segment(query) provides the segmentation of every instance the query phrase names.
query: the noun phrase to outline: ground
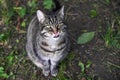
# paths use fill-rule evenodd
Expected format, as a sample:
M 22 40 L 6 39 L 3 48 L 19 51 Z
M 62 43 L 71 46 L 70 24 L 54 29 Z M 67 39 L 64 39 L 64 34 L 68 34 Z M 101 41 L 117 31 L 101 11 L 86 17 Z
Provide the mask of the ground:
M 71 39 L 71 48 L 70 52 L 68 56 L 59 66 L 59 72 L 58 76 L 54 78 L 55 77 L 47 76 L 49 77 L 44 77 L 41 71 L 41 69 L 37 68 L 29 59 L 25 50 L 26 38 L 26 34 L 28 26 L 29 23 L 33 16 L 32 17 L 29 13 L 23 18 L 19 21 L 25 20 L 26 22 L 26 27 L 19 27 L 19 30 L 16 30 L 16 25 L 18 25 L 16 21 L 17 20 L 13 18 L 13 23 L 7 26 L 3 25 L 5 24 L 0 24 L 0 33 L 4 33 L 9 32 L 10 35 L 7 42 L 2 43 L 1 41 L 0 44 L 0 68 L 1 66 L 5 68 L 5 73 L 9 74 L 12 73 L 10 77 L 8 79 L 0 78 L 0 80 L 119 80 L 120 78 L 120 66 L 119 68 L 120 62 L 120 50 L 116 48 L 112 47 L 107 47 L 105 46 L 105 42 L 103 39 L 104 33 L 105 35 L 107 25 L 107 21 L 114 19 L 114 13 L 120 14 L 120 4 L 119 0 L 115 0 L 108 3 L 102 0 L 59 0 L 61 5 L 65 5 L 65 20 L 68 27 L 68 31 Z M 89 42 L 85 44 L 77 44 L 77 40 L 79 36 L 86 32 L 95 32 L 95 35 L 93 39 Z M 24 6 L 22 5 L 26 5 L 26 1 L 22 0 L 21 0 L 19 5 Z M 39 9 L 42 9 L 43 11 L 47 11 L 42 7 L 44 6 L 39 5 Z M 98 12 L 92 15 L 91 10 L 94 10 Z M 38 4 L 42 4 L 42 2 L 38 0 Z M 81 62 L 84 66 L 82 68 L 80 65 Z M 90 65 L 87 69 L 86 65 Z M 85 68 L 83 71 L 81 69 Z M 32 14 L 35 15 L 35 13 Z

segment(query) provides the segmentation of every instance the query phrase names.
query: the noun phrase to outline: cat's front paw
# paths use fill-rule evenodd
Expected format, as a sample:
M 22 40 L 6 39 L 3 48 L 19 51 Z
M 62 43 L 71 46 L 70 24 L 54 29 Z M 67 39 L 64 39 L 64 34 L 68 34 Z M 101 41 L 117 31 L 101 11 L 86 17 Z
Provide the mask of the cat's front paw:
M 58 73 L 58 69 L 55 69 L 51 71 L 51 75 L 55 77 L 55 75 L 56 77 Z
M 48 76 L 50 72 L 51 71 L 47 71 L 43 70 L 43 72 L 44 76 Z

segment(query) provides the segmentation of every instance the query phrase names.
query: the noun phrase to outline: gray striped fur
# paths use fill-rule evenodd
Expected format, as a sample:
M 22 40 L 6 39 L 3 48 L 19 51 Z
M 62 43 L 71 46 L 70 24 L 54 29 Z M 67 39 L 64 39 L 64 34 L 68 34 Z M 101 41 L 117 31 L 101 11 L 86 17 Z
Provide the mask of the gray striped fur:
M 46 15 L 42 12 L 40 10 L 37 12 L 37 16 L 34 17 L 30 23 L 28 28 L 27 35 L 27 39 L 26 50 L 29 57 L 32 62 L 37 66 L 43 70 L 43 74 L 46 76 L 48 76 L 50 72 L 52 76 L 56 76 L 58 71 L 57 68 L 59 62 L 65 58 L 68 53 L 69 47 L 69 41 L 67 32 L 65 28 L 67 26 L 63 23 L 63 19 L 64 13 L 63 15 L 64 6 L 57 14 L 51 15 Z

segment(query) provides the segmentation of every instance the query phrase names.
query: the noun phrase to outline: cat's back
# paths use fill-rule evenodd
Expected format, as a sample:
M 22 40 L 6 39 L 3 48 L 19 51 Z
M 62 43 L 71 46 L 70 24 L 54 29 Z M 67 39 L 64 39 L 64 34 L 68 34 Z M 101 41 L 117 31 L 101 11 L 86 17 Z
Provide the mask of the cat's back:
M 33 43 L 35 42 L 37 31 L 39 27 L 38 28 L 39 24 L 37 17 L 35 16 L 31 21 L 28 27 L 27 34 L 27 40 L 26 49 L 28 52 L 29 54 L 30 52 L 34 53 L 33 46 L 35 45 Z
M 34 34 L 34 31 L 35 33 L 38 28 L 39 23 L 37 17 L 35 16 L 31 21 L 28 27 L 27 36 Z

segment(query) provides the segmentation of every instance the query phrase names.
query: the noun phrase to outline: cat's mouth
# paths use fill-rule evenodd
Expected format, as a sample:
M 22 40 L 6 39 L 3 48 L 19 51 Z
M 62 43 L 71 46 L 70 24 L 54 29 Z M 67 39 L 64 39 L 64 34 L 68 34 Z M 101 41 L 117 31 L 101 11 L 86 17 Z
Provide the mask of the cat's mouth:
M 59 36 L 59 34 L 57 32 L 55 35 L 54 33 L 54 38 L 58 38 Z
M 56 36 L 54 36 L 54 38 L 58 38 L 60 36 L 58 35 Z

